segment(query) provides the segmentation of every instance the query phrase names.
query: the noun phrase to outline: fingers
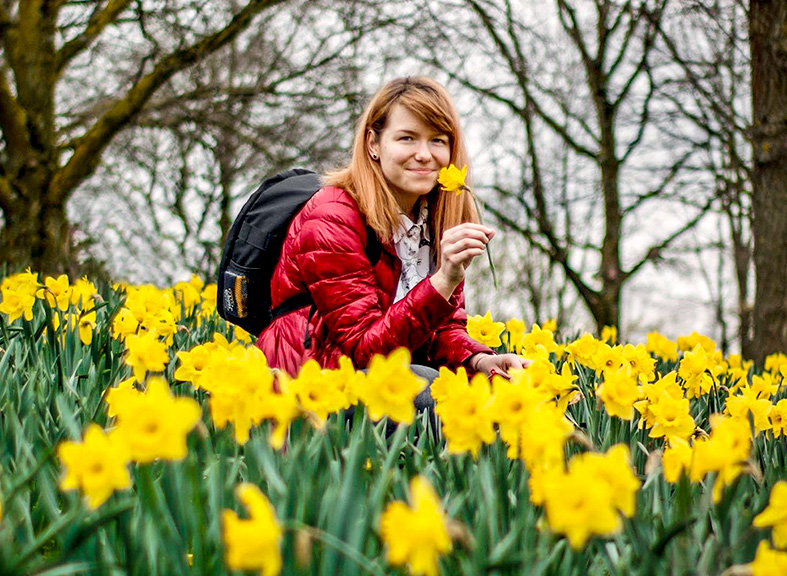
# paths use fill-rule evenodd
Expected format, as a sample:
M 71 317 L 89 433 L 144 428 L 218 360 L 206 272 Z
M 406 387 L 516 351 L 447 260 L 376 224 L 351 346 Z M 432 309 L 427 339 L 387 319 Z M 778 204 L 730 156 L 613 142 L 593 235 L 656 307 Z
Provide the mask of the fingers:
M 530 364 L 530 360 L 525 360 L 514 354 L 507 354 L 500 356 L 504 364 L 506 371 L 514 369 L 524 369 Z
M 464 223 L 446 230 L 443 234 L 440 243 L 441 258 L 439 268 L 433 277 L 440 292 L 452 293 L 454 288 L 464 279 L 465 269 L 476 257 L 484 253 L 487 244 L 494 235 L 494 230 L 481 224 L 469 223 Z
M 464 238 L 474 238 L 486 243 L 495 235 L 494 230 L 484 225 L 472 223 L 464 223 L 446 230 L 443 235 L 442 241 L 455 242 Z
M 490 377 L 498 375 L 510 380 L 510 370 L 520 370 L 528 367 L 532 362 L 531 360 L 522 358 L 514 354 L 503 354 L 490 357 L 490 365 L 487 372 Z
M 467 266 L 471 260 L 484 252 L 487 244 L 495 234 L 491 228 L 478 224 L 466 223 L 461 225 L 451 228 L 444 233 L 441 242 L 441 251 L 444 262 L 455 266 L 462 265 Z

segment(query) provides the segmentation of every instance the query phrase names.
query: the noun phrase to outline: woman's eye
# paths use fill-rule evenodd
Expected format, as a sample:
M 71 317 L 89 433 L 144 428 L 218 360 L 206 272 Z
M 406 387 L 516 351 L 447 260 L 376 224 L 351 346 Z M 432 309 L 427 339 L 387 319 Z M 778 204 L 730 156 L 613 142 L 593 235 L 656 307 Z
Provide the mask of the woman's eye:
M 435 144 L 446 145 L 448 144 L 447 139 L 443 138 L 436 138 L 433 140 Z

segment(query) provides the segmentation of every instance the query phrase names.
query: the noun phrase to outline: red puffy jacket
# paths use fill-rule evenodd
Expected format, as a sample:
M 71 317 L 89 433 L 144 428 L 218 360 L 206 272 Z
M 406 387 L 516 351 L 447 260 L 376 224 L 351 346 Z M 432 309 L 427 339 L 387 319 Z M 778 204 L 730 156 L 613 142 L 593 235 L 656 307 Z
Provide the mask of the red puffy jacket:
M 420 282 L 401 300 L 392 304 L 401 272 L 401 262 L 392 244 L 383 244 L 379 261 L 372 267 L 365 252 L 367 229 L 365 220 L 354 199 L 341 188 L 325 187 L 317 192 L 295 217 L 288 230 L 280 259 L 273 273 L 271 291 L 273 308 L 293 296 L 309 292 L 317 309 L 309 321 L 309 307 L 301 308 L 274 320 L 259 336 L 256 344 L 265 354 L 269 364 L 295 375 L 306 360 L 313 358 L 326 368 L 337 368 L 340 355 L 349 356 L 357 368 L 364 368 L 375 353 L 387 354 L 400 346 L 424 354 L 429 364 L 455 369 L 476 352 L 492 353 L 490 349 L 471 339 L 467 333 L 462 284 L 456 288 L 449 302 L 435 290 L 428 278 Z M 308 349 L 303 346 L 308 324 L 311 343 Z

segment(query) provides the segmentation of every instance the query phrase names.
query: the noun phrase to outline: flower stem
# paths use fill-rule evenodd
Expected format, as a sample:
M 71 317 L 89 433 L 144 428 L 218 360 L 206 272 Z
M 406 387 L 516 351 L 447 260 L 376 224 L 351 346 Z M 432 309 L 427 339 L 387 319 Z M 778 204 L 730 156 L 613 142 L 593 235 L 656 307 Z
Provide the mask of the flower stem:
M 496 272 L 489 244 L 487 244 L 485 249 L 492 275 L 494 285 L 496 290 L 499 288 Z M 480 205 L 475 195 L 470 188 L 465 187 L 464 189 L 468 192 L 473 200 L 478 216 L 480 224 L 484 224 Z

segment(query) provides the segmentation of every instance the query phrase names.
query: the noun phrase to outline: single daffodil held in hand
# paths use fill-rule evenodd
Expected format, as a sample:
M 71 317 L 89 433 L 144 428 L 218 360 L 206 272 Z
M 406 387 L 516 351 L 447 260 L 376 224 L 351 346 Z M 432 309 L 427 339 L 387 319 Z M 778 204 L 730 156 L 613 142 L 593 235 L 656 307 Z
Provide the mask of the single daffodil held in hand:
M 441 168 L 438 177 L 438 181 L 441 186 L 441 190 L 448 192 L 455 192 L 458 197 L 464 190 L 468 189 L 465 182 L 467 174 L 467 165 L 460 169 L 453 164 L 446 167 Z
M 458 197 L 463 191 L 467 191 L 473 200 L 477 212 L 479 217 L 479 221 L 483 224 L 481 217 L 481 211 L 477 201 L 471 189 L 467 186 L 466 181 L 468 168 L 466 164 L 461 170 L 451 163 L 449 166 L 441 168 L 438 177 L 438 182 L 443 192 L 455 192 Z M 496 289 L 498 284 L 495 268 L 490 251 L 487 250 L 487 256 L 492 274 L 493 281 Z

